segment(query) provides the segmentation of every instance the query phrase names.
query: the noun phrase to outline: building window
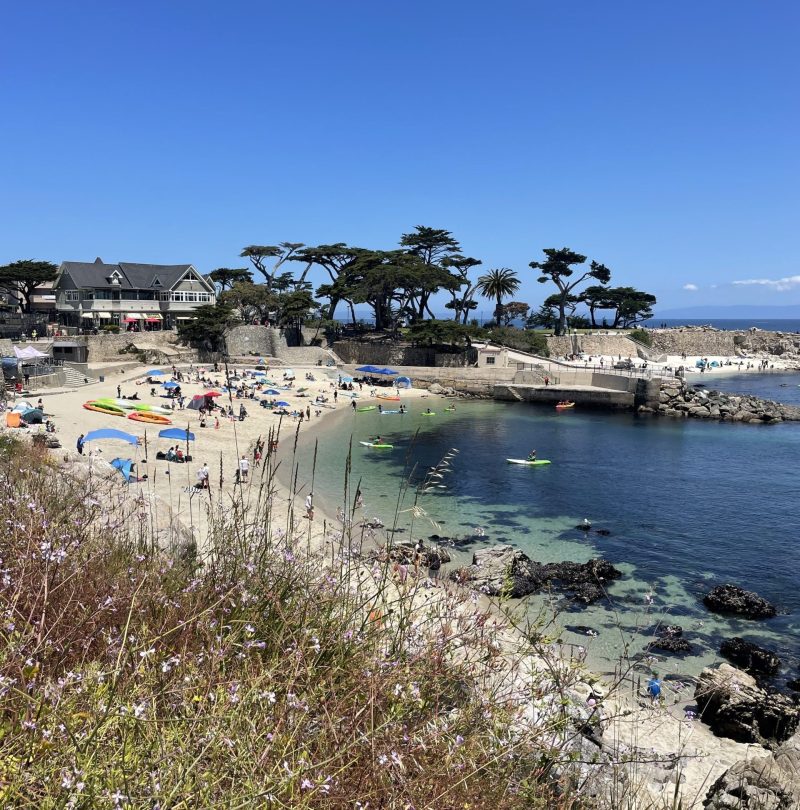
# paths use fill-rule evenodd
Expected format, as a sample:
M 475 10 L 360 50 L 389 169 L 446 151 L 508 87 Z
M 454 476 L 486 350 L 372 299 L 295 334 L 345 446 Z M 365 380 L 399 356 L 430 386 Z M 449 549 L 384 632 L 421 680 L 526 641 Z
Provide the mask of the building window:
M 65 290 L 64 293 L 64 301 L 69 302 L 76 302 L 80 300 L 80 292 L 77 290 Z
M 486 359 L 486 365 L 494 365 L 495 363 L 496 358 L 493 356 L 487 356 Z

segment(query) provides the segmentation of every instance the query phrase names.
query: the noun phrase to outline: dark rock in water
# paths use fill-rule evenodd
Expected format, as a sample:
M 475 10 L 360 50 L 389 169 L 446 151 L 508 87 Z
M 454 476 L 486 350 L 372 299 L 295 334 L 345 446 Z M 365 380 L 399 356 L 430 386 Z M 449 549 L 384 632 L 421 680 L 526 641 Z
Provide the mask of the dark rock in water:
M 800 785 L 790 770 L 781 767 L 778 761 L 771 755 L 738 761 L 721 775 L 710 788 L 703 803 L 705 810 L 794 810 L 800 806 Z
M 790 690 L 800 692 L 800 678 L 796 678 L 788 681 L 787 686 Z
M 569 631 L 574 633 L 593 637 L 598 635 L 597 631 L 587 626 L 577 625 L 565 625 L 565 629 Z
M 597 528 L 596 533 L 601 536 L 610 536 L 611 533 L 610 530 L 604 529 L 598 529 Z
M 703 600 L 705 605 L 711 610 L 715 612 L 741 615 L 752 619 L 769 618 L 776 615 L 776 608 L 770 602 L 754 593 L 731 584 L 716 586 Z
M 771 677 L 779 671 L 781 662 L 777 655 L 753 643 L 737 637 L 723 641 L 719 652 L 734 664 L 757 678 L 762 677 Z
M 756 743 L 769 747 L 790 738 L 797 729 L 800 718 L 800 709 L 788 696 L 767 691 L 759 687 L 752 676 L 726 663 L 704 669 L 697 682 L 694 695 L 698 705 L 699 714 L 716 735 L 747 743 Z
M 604 584 L 623 575 L 606 560 L 596 559 L 586 563 L 564 562 L 543 565 L 530 559 L 527 555 L 509 545 L 501 545 L 476 551 L 473 556 L 473 564 L 452 572 L 450 578 L 492 595 L 506 594 L 515 598 L 538 592 L 546 586 L 573 593 L 578 601 L 588 604 L 605 596 Z
M 691 645 L 683 636 L 683 628 L 677 625 L 669 625 L 659 629 L 658 638 L 648 644 L 648 649 L 656 649 L 665 652 L 683 654 L 691 651 Z

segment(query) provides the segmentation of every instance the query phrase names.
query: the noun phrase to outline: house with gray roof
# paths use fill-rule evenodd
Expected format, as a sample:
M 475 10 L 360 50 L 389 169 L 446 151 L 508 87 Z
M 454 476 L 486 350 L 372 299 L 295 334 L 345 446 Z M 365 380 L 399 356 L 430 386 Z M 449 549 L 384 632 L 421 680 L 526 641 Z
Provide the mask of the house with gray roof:
M 213 284 L 203 278 L 191 264 L 179 265 L 162 265 L 131 263 L 108 264 L 97 258 L 93 263 L 62 261 L 55 284 L 57 320 L 63 325 L 87 328 L 100 328 L 111 325 L 130 330 L 145 331 L 175 328 L 179 320 L 191 319 L 196 306 L 216 303 L 216 292 Z

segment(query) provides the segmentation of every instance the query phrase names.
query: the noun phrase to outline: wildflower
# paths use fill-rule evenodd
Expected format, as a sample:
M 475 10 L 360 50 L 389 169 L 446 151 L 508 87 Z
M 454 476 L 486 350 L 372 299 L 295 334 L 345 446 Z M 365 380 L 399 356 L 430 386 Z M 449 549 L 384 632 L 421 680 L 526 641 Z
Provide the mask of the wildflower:
M 307 778 L 304 778 L 301 782 L 300 788 L 304 790 L 312 789 L 314 786 L 313 782 Z

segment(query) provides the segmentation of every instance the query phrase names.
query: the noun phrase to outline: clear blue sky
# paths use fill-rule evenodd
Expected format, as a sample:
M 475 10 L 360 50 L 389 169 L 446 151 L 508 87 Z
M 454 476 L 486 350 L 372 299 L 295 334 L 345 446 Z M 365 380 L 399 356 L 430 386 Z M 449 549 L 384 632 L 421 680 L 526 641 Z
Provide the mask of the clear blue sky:
M 246 244 L 343 242 L 386 249 L 417 224 L 449 229 L 486 268 L 510 266 L 526 279 L 519 298 L 537 306 L 548 292 L 527 266 L 546 247 L 569 246 L 611 267 L 614 283 L 634 285 L 657 294 L 663 307 L 712 303 L 800 303 L 800 270 L 797 259 L 800 109 L 798 105 L 800 5 L 789 0 L 674 2 L 439 2 L 435 0 L 291 2 L 56 2 L 5 3 L 0 24 L 0 262 L 21 259 L 191 262 L 202 271 L 244 264 L 237 253 Z

